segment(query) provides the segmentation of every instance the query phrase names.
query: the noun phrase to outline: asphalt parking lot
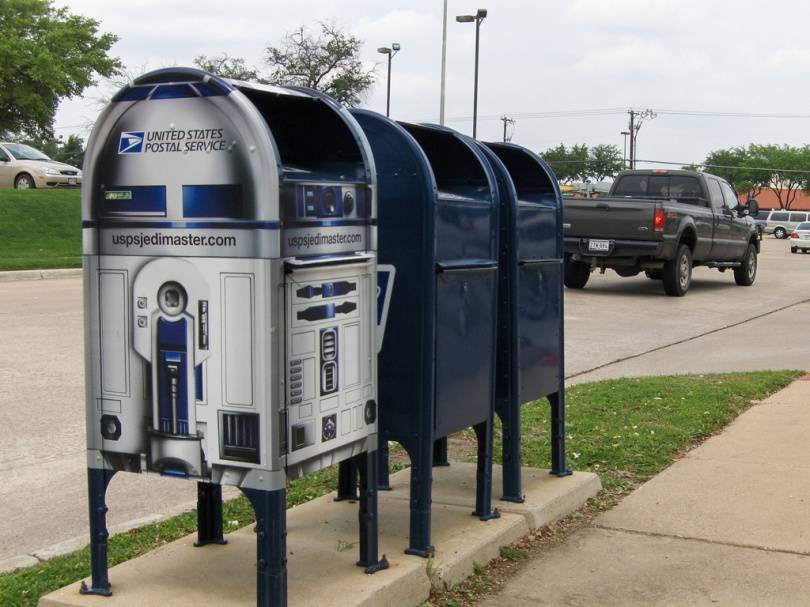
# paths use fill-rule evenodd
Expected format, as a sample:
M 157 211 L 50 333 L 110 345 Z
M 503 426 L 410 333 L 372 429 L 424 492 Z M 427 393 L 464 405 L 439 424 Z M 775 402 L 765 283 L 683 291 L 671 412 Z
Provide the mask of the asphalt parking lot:
M 810 255 L 791 255 L 786 242 L 767 238 L 763 243 L 758 280 L 752 288 L 737 287 L 730 272 L 696 268 L 692 288 L 685 298 L 667 298 L 660 284 L 644 277 L 620 278 L 611 272 L 593 276 L 584 291 L 566 291 L 566 364 L 569 383 L 623 376 L 809 367 L 810 338 L 803 334 L 810 308 Z M 0 479 L 0 561 L 73 539 L 87 543 L 87 514 L 85 482 L 82 295 L 80 279 L 0 283 L 0 368 L 4 371 L 0 389 Z M 110 526 L 137 519 L 151 519 L 185 509 L 195 502 L 195 483 L 121 473 L 113 481 L 109 489 Z

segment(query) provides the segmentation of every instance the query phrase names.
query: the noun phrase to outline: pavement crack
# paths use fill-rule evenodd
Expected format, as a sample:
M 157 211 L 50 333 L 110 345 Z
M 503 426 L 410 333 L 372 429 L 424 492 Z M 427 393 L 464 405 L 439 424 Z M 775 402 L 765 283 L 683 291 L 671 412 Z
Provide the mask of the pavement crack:
M 805 557 L 810 557 L 810 552 L 763 546 L 759 545 L 724 541 L 720 540 L 712 540 L 704 538 L 691 536 L 670 534 L 657 532 L 635 530 L 611 526 L 597 523 L 593 523 L 592 528 L 618 532 L 634 535 L 656 538 L 672 539 L 696 542 L 707 544 L 776 553 L 793 555 Z
M 691 342 L 716 333 L 740 326 L 753 321 L 758 320 L 803 304 L 810 303 L 810 299 L 804 299 L 742 320 L 673 342 L 654 347 L 644 351 L 626 356 L 565 376 L 565 380 L 569 380 L 620 363 L 631 360 L 675 346 Z

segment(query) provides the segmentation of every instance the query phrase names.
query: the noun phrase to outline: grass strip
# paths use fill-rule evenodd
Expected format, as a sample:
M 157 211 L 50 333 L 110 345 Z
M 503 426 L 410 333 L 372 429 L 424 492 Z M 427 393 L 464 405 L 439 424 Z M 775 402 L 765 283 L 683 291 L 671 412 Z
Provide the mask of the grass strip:
M 80 193 L 78 189 L 65 190 L 47 189 L 22 190 L 0 189 L 0 266 L 0 270 L 81 267 L 81 226 Z

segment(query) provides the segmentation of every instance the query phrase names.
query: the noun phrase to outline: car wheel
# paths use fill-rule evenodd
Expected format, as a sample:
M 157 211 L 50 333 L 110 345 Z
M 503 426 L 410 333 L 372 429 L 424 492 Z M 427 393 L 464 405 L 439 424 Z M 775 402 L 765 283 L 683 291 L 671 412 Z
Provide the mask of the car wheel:
M 787 237 L 787 233 L 785 229 L 781 227 L 777 227 L 774 231 L 774 236 L 778 239 L 783 239 Z
M 15 189 L 24 190 L 28 189 L 32 189 L 36 187 L 33 178 L 29 175 L 24 173 L 17 176 L 15 180 L 14 185 Z
M 676 254 L 674 258 L 666 262 L 662 272 L 662 276 L 664 289 L 667 295 L 679 297 L 685 295 L 691 285 L 692 267 L 692 256 L 691 251 L 688 246 L 684 244 L 680 244 L 677 249 Z
M 746 253 L 739 267 L 734 268 L 734 276 L 736 284 L 742 286 L 751 286 L 755 281 L 757 270 L 757 252 L 754 243 L 749 243 Z
M 566 257 L 564 269 L 564 283 L 566 287 L 573 289 L 582 289 L 588 281 L 590 274 L 590 266 L 580 261 L 574 261 Z
M 661 280 L 663 276 L 663 270 L 646 270 L 645 273 L 646 277 L 651 280 Z
M 792 252 L 790 253 L 796 254 L 798 250 L 796 247 L 791 247 L 790 251 Z

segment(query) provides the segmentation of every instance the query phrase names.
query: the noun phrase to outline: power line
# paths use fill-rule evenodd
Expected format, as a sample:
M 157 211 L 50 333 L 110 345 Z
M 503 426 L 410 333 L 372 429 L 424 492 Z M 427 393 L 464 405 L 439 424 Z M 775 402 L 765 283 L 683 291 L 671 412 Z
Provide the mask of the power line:
M 649 109 L 659 115 L 702 117 L 758 118 L 787 119 L 810 119 L 810 114 L 774 113 L 742 112 L 720 111 L 663 109 L 653 107 Z M 512 118 L 519 119 L 568 118 L 605 116 L 609 115 L 622 114 L 629 110 L 625 107 L 615 107 L 611 108 L 595 108 L 571 110 L 559 110 L 539 112 L 509 113 Z M 471 121 L 472 116 L 457 116 L 445 118 L 445 122 Z M 479 115 L 478 120 L 492 121 L 501 119 L 502 114 L 494 114 L 490 115 Z M 412 120 L 416 122 L 424 122 L 428 120 Z
M 684 166 L 691 166 L 707 168 L 717 168 L 735 170 L 764 171 L 772 173 L 806 173 L 810 174 L 810 169 L 787 169 L 771 167 L 759 167 L 737 166 L 696 163 L 653 160 L 636 159 L 636 163 L 642 163 L 668 165 L 683 167 Z M 590 162 L 590 160 L 549 160 L 545 160 L 552 166 L 556 164 L 584 164 Z

